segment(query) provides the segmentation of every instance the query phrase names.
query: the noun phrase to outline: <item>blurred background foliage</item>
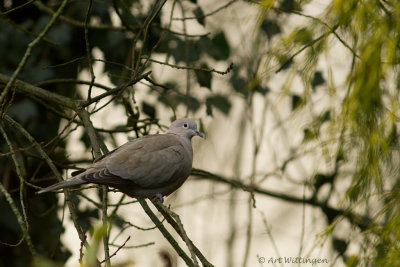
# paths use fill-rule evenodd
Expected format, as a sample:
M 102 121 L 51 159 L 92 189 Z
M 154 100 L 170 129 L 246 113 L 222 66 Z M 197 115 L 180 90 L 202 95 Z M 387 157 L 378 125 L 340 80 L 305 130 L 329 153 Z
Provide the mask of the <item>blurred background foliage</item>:
M 102 1 L 69 1 L 46 35 L 27 54 L 27 47 L 40 35 L 55 13 L 62 5 L 62 1 L 39 1 L 7 0 L 1 2 L 0 33 L 0 86 L 5 89 L 9 78 L 22 66 L 16 78 L 51 92 L 76 100 L 89 101 L 93 98 L 92 87 L 100 88 L 106 92 L 120 87 L 109 102 L 126 109 L 127 123 L 108 130 L 96 129 L 99 138 L 113 138 L 114 133 L 133 131 L 139 136 L 149 133 L 150 129 L 162 129 L 158 122 L 161 113 L 169 109 L 171 119 L 181 110 L 201 118 L 219 115 L 228 116 L 233 108 L 233 96 L 239 97 L 250 110 L 255 96 L 267 99 L 276 93 L 271 90 L 269 80 L 272 76 L 284 73 L 285 80 L 278 93 L 290 97 L 288 107 L 294 116 L 303 110 L 314 110 L 316 96 L 323 90 L 325 97 L 333 100 L 314 112 L 312 118 L 304 128 L 302 145 L 318 144 L 331 155 L 330 171 L 317 171 L 311 178 L 305 177 L 303 181 L 310 193 L 306 203 L 321 208 L 328 221 L 327 235 L 332 234 L 333 227 L 349 217 L 349 213 L 357 212 L 358 216 L 349 219 L 350 224 L 361 232 L 361 239 L 353 241 L 359 248 L 360 253 L 347 253 L 352 241 L 333 236 L 332 243 L 337 254 L 347 266 L 379 265 L 396 266 L 400 263 L 399 248 L 400 222 L 398 161 L 399 63 L 400 4 L 395 1 L 385 0 L 376 1 L 336 0 L 329 1 L 321 16 L 307 16 L 304 7 L 319 1 L 269 0 L 241 3 L 258 9 L 258 22 L 251 38 L 244 40 L 251 47 L 250 56 L 239 55 L 229 41 L 235 32 L 214 26 L 208 27 L 209 17 L 218 15 L 221 10 L 229 10 L 237 1 L 222 2 L 211 12 L 204 12 L 201 1 L 171 1 L 166 9 L 165 1 L 108 0 Z M 65 262 L 71 255 L 59 238 L 63 231 L 63 217 L 58 216 L 64 207 L 58 205 L 57 194 L 35 195 L 38 186 L 43 187 L 57 181 L 55 176 L 31 142 L 14 127 L 2 119 L 2 133 L 0 165 L 1 184 L 10 195 L 17 209 L 26 213 L 26 231 L 21 231 L 21 226 L 5 194 L 0 194 L 0 266 L 29 266 L 32 262 L 32 254 L 39 255 L 37 262 Z M 21 93 L 16 84 L 1 92 L 1 115 L 6 114 L 15 120 L 37 140 L 61 173 L 91 159 L 69 160 L 66 151 L 66 139 L 71 132 L 82 126 L 74 111 L 49 102 L 35 94 Z M 333 46 L 333 42 L 341 43 L 350 56 L 345 64 L 345 89 L 339 89 L 329 68 L 321 69 L 320 62 Z M 98 61 L 104 62 L 104 71 L 115 87 L 97 84 L 93 73 L 90 80 L 82 81 L 79 74 L 83 71 L 91 72 L 92 65 Z M 130 84 L 136 77 L 154 71 L 140 80 L 148 86 L 147 96 L 155 96 L 162 109 L 149 99 L 135 100 L 135 84 Z M 92 219 L 99 219 L 101 215 L 98 207 L 84 210 L 77 210 L 79 222 L 84 231 L 89 231 Z M 159 82 L 156 73 L 160 65 L 182 70 L 182 78 Z M 286 21 L 298 17 L 305 19 L 306 23 L 288 29 Z M 212 87 L 221 77 L 230 83 L 225 91 Z M 81 139 L 89 152 L 92 147 L 88 133 L 84 130 Z M 291 91 L 296 77 L 302 82 L 302 91 Z M 339 199 L 337 209 L 331 209 L 328 205 L 334 195 Z M 320 201 L 320 189 L 328 185 L 330 193 Z M 102 106 L 93 103 L 88 111 L 93 114 Z M 124 222 L 117 217 L 114 221 L 116 227 L 123 228 Z M 94 58 L 93 49 L 98 49 L 104 58 Z M 81 199 L 72 194 L 71 200 L 77 207 Z M 27 233 L 28 232 L 35 251 L 26 243 Z M 86 85 L 84 95 L 78 89 L 82 84 Z M 28 54 L 28 60 L 21 66 L 21 59 Z M 20 176 L 16 172 L 15 161 L 19 164 Z M 370 211 L 371 196 L 376 201 Z M 180 27 L 171 27 L 172 23 L 181 23 Z M 74 126 L 65 128 L 65 121 Z M 25 183 L 21 184 L 20 177 L 24 178 Z M 171 20 L 171 9 L 175 19 Z

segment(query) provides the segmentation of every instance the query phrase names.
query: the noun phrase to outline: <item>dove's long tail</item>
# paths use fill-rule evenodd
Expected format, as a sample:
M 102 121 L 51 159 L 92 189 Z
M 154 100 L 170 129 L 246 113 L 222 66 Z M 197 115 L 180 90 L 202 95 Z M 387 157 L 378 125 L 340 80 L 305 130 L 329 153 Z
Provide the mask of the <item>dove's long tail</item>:
M 78 178 L 74 178 L 72 179 L 63 181 L 45 188 L 37 192 L 37 194 L 40 194 L 52 191 L 59 189 L 73 186 L 83 184 L 88 183 L 88 181 L 82 180 Z

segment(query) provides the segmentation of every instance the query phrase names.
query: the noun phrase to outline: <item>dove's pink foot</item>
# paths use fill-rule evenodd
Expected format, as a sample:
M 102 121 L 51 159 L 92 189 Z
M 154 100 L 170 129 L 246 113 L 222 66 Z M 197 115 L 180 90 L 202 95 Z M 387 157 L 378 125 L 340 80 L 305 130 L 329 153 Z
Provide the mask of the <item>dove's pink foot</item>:
M 163 195 L 159 193 L 156 194 L 156 195 L 151 198 L 152 203 L 153 202 L 157 200 L 159 200 L 162 204 L 164 200 L 163 198 Z

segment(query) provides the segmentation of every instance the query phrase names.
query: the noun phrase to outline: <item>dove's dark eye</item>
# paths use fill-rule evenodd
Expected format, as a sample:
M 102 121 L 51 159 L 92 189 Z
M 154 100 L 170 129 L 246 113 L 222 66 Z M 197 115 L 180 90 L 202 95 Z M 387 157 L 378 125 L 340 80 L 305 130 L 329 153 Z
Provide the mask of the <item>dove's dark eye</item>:
M 185 123 L 183 126 L 185 128 L 189 127 L 187 126 L 189 125 Z

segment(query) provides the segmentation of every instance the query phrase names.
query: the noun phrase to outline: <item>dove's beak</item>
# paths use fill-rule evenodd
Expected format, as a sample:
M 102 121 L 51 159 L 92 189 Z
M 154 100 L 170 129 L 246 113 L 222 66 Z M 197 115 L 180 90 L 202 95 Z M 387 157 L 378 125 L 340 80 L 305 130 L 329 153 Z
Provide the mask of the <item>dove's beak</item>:
M 198 131 L 195 131 L 195 134 L 200 137 L 203 138 L 204 137 L 203 134 Z

